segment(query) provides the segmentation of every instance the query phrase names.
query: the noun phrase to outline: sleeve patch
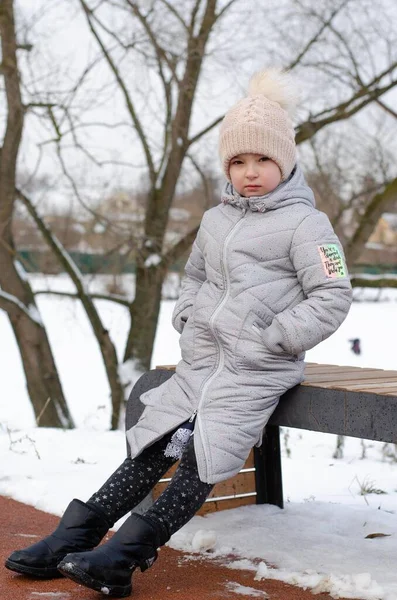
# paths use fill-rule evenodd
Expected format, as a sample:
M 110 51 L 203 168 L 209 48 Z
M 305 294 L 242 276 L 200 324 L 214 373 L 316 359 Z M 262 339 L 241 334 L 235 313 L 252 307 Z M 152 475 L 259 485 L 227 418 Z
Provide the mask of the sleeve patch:
M 332 278 L 347 277 L 347 271 L 343 256 L 337 244 L 325 244 L 318 247 L 324 271 L 327 278 Z

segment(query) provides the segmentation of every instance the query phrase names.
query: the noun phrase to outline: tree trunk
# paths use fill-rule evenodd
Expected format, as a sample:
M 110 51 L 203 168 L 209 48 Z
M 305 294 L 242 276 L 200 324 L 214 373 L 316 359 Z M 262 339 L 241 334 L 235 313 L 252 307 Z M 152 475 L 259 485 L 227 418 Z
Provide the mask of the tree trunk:
M 21 355 L 30 397 L 39 426 L 72 427 L 73 423 L 67 407 L 47 336 L 44 327 L 40 321 L 39 315 L 29 283 L 21 274 L 14 263 L 14 251 L 11 226 L 15 201 L 15 186 L 17 159 L 22 135 L 24 120 L 24 108 L 22 102 L 17 57 L 17 44 L 13 0 L 1 0 L 0 5 L 0 27 L 2 58 L 2 66 L 7 104 L 7 115 L 5 131 L 0 156 L 0 288 L 18 302 L 5 302 L 7 311 Z
M 351 238 L 345 245 L 345 254 L 348 267 L 352 267 L 360 256 L 381 215 L 386 212 L 389 206 L 396 202 L 397 194 L 397 177 L 387 184 L 384 190 L 374 196 L 368 206 L 366 207 L 364 215 L 361 217 L 359 225 Z
M 150 367 L 160 307 L 162 287 L 165 276 L 164 269 L 159 267 L 151 267 L 137 266 L 136 275 L 136 289 L 135 298 L 131 308 L 131 325 L 127 341 L 124 360 L 132 359 L 134 362 L 134 368 L 140 372 L 146 372 Z
M 70 255 L 51 232 L 28 197 L 20 191 L 16 190 L 19 199 L 22 201 L 37 225 L 47 243 L 62 266 L 66 273 L 68 273 L 76 288 L 78 297 L 81 302 L 92 327 L 93 332 L 100 348 L 111 393 L 112 414 L 111 415 L 111 427 L 113 431 L 118 428 L 120 417 L 124 403 L 124 391 L 119 377 L 117 352 L 108 331 L 104 326 L 94 303 L 85 286 L 82 275 Z
M 24 305 L 34 318 L 31 318 L 11 302 L 6 309 L 14 332 L 21 357 L 29 395 L 35 415 L 37 424 L 44 427 L 55 427 L 70 428 L 74 427 L 73 421 L 67 406 L 45 328 L 41 323 L 38 311 L 29 284 L 21 278 L 16 269 L 10 253 L 0 243 L 0 285 L 7 293 L 16 298 Z
M 45 329 L 35 324 L 27 317 L 23 316 L 15 319 L 10 318 L 21 356 L 26 379 L 29 396 L 33 406 L 37 425 L 44 427 L 51 427 L 74 428 L 74 423 L 65 401 L 61 385 Z

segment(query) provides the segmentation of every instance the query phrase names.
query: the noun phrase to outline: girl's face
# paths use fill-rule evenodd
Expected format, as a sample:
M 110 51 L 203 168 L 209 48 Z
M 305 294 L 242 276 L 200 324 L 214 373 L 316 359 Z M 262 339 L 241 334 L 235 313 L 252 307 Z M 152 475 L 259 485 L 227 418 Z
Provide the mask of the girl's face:
M 240 195 L 245 197 L 262 196 L 274 190 L 281 183 L 281 172 L 277 164 L 272 160 L 262 155 L 250 153 L 244 153 L 231 158 L 229 171 L 231 180 L 234 187 Z

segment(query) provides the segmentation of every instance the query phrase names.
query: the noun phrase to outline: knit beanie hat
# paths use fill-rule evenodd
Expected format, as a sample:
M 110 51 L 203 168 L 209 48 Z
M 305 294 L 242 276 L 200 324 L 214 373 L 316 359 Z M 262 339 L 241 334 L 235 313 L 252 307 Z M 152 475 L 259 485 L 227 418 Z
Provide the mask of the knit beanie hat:
M 223 169 L 226 176 L 230 182 L 229 168 L 231 159 L 238 154 L 249 153 L 261 154 L 271 159 L 279 166 L 283 182 L 288 178 L 296 162 L 295 132 L 290 116 L 297 103 L 297 95 L 291 80 L 288 74 L 278 69 L 270 69 L 256 73 L 251 79 L 248 90 L 248 95 L 240 101 L 227 112 L 221 124 L 220 130 L 219 151 Z

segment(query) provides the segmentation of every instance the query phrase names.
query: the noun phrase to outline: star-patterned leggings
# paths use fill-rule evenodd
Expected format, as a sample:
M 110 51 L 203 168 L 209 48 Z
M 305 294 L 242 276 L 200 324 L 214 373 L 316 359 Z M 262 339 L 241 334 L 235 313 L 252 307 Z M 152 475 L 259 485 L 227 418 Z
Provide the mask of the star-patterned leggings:
M 141 502 L 164 474 L 177 460 L 172 457 L 165 457 L 164 451 L 174 432 L 171 432 L 145 450 L 135 459 L 127 458 L 96 493 L 89 499 L 88 504 L 94 504 L 105 512 L 108 521 L 114 523 Z M 177 469 L 168 486 L 154 503 L 143 515 L 161 527 L 166 527 L 170 536 L 177 531 L 191 519 L 204 502 L 213 488 L 212 484 L 203 483 L 199 478 L 192 437 L 185 448 Z

